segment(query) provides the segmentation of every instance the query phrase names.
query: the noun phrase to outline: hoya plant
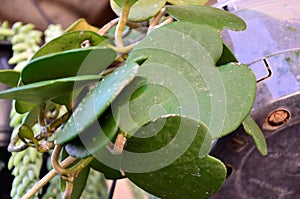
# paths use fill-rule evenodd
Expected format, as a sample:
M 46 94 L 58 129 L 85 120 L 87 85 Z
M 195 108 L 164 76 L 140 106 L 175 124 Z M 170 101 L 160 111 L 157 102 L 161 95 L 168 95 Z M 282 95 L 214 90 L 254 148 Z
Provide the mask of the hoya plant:
M 29 59 L 21 53 L 22 49 L 28 53 L 28 47 L 40 40 L 24 43 L 28 38 L 34 39 L 38 33 L 33 31 L 27 26 L 14 25 L 11 30 L 20 33 L 11 39 L 16 53 L 10 62 L 19 64 L 14 70 L 0 70 L 0 81 L 11 88 L 0 92 L 0 98 L 14 100 L 14 108 L 11 115 L 12 123 L 15 128 L 8 148 L 13 154 L 10 165 L 16 177 L 30 173 L 29 163 L 33 163 L 40 154 L 51 153 L 50 172 L 28 190 L 15 187 L 21 182 L 31 180 L 39 174 L 39 170 L 33 170 L 31 177 L 20 179 L 13 184 L 12 196 L 23 193 L 22 198 L 30 198 L 37 195 L 43 187 L 54 177 L 60 179 L 59 192 L 63 192 L 64 198 L 85 198 L 85 187 L 90 186 L 94 187 L 101 186 L 99 182 L 92 183 L 88 177 L 101 173 L 107 179 L 117 180 L 125 177 L 146 192 L 160 198 L 208 198 L 219 190 L 226 178 L 226 167 L 222 161 L 209 155 L 214 141 L 233 132 L 242 124 L 247 133 L 252 136 L 260 153 L 266 155 L 267 149 L 263 134 L 250 116 L 256 92 L 256 80 L 252 71 L 245 65 L 239 63 L 230 49 L 222 40 L 221 31 L 228 29 L 239 32 L 246 28 L 245 22 L 237 16 L 219 9 L 203 5 L 207 1 L 173 0 L 110 0 L 111 7 L 119 17 L 100 28 L 89 25 L 84 19 L 80 19 L 52 40 L 46 42 L 40 47 L 34 46 Z M 30 152 L 29 158 L 24 158 L 25 150 Z M 23 33 L 30 33 L 34 34 L 25 38 Z M 18 162 L 23 162 L 23 169 L 18 166 Z

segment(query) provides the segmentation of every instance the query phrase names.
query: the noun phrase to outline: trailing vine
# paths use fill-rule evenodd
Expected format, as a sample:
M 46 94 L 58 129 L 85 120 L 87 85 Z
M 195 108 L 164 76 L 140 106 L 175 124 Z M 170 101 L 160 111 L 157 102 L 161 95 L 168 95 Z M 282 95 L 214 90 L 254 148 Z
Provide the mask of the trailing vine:
M 135 184 L 147 192 L 161 198 L 181 198 L 189 195 L 190 198 L 208 198 L 218 191 L 226 177 L 226 167 L 220 160 L 209 155 L 213 140 L 231 133 L 242 124 L 254 140 L 261 155 L 267 155 L 266 143 L 262 134 L 249 114 L 253 105 L 256 91 L 256 81 L 251 69 L 237 61 L 234 55 L 222 40 L 220 33 L 224 28 L 239 31 L 246 28 L 244 21 L 236 16 L 216 8 L 201 6 L 204 2 L 164 0 L 111 0 L 111 7 L 119 17 L 100 28 L 92 26 L 83 19 L 79 19 L 60 35 L 46 41 L 44 45 L 38 46 L 40 33 L 32 30 L 32 25 L 21 26 L 18 22 L 11 29 L 21 31 L 12 38 L 14 54 L 9 63 L 18 63 L 17 70 L 0 71 L 0 81 L 14 87 L 0 92 L 0 98 L 15 100 L 16 113 L 12 113 L 15 129 L 8 149 L 16 154 L 12 156 L 11 163 L 26 152 L 47 153 L 53 150 L 51 157 L 52 169 L 21 198 L 25 199 L 33 197 L 50 181 L 49 191 L 63 191 L 63 198 L 80 198 L 81 194 L 106 197 L 105 191 L 99 193 L 92 190 L 91 185 L 105 187 L 103 175 L 108 179 L 128 178 Z M 55 188 L 57 181 L 57 174 L 61 181 L 61 189 Z M 54 33 L 60 27 L 51 27 Z M 1 77 L 10 74 L 10 80 Z M 13 189 L 12 193 L 19 192 Z

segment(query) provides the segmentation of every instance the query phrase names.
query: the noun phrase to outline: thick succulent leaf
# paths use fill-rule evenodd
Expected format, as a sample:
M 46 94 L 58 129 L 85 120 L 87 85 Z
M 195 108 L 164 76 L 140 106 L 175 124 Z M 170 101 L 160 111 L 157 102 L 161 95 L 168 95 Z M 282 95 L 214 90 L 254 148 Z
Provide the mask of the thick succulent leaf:
M 122 174 L 121 169 L 122 155 L 113 154 L 112 150 L 107 147 L 104 147 L 97 151 L 98 152 L 94 154 L 94 158 L 95 157 L 90 164 L 91 168 L 92 168 L 104 174 L 105 178 L 108 179 L 121 179 L 126 177 Z
M 15 103 L 15 108 L 18 113 L 21 114 L 25 113 L 35 108 L 36 106 L 36 104 L 28 101 L 16 100 Z
M 110 48 L 100 47 L 91 47 L 89 48 L 77 49 L 65 51 L 64 52 L 54 53 L 40 57 L 29 62 L 26 67 L 22 70 L 21 75 L 21 79 L 24 84 L 27 84 L 40 81 L 57 79 L 60 78 L 76 76 L 81 75 L 96 75 L 107 68 L 116 58 L 116 52 Z
M 29 126 L 33 124 L 35 121 L 36 123 L 40 112 L 40 106 L 35 106 L 31 111 L 26 114 L 25 119 L 23 123 L 29 125 Z
M 20 77 L 20 72 L 13 70 L 0 70 L 0 83 L 2 83 L 10 87 L 16 87 L 18 84 Z
M 167 0 L 168 3 L 175 5 L 185 5 L 183 4 L 192 5 L 203 5 L 207 3 L 209 1 L 207 0 Z
M 140 0 L 136 2 L 130 9 L 128 20 L 136 22 L 144 21 L 156 15 L 162 8 L 166 3 L 166 0 Z M 110 0 L 111 7 L 116 14 L 119 15 L 120 15 L 122 8 L 116 4 L 115 0 Z
M 89 75 L 87 76 L 82 76 L 65 78 L 54 80 L 43 81 L 22 86 L 10 89 L 0 92 L 0 98 L 5 99 L 13 99 L 17 100 L 26 101 L 38 104 L 52 99 L 58 96 L 74 90 L 85 86 L 98 81 L 102 77 L 98 75 Z
M 223 10 L 216 8 L 208 6 L 190 5 L 178 5 L 174 6 L 170 5 L 171 6 L 166 6 L 166 9 L 169 14 L 176 19 L 180 21 L 184 21 L 189 22 L 200 24 L 206 24 L 211 26 L 219 30 L 221 30 L 225 28 L 238 31 L 246 29 L 246 24 L 242 19 L 235 15 Z
M 226 169 L 222 162 L 210 156 L 199 158 L 199 152 L 205 141 L 212 141 L 206 138 L 208 136 L 207 127 L 202 123 L 191 118 L 173 115 L 165 118 L 161 118 L 143 127 L 131 138 L 127 141 L 126 151 L 123 152 L 122 169 L 130 180 L 146 191 L 161 198 L 183 198 L 187 196 L 190 198 L 207 198 L 216 193 L 221 186 L 225 179 L 226 173 Z
M 244 121 L 243 120 L 243 124 L 242 122 L 245 132 L 248 134 L 253 138 L 254 142 L 255 143 L 257 148 L 261 155 L 266 156 L 268 152 L 268 150 L 266 142 L 264 135 L 261 130 L 253 119 L 249 114 Z
M 117 120 L 116 115 L 113 115 L 110 108 L 108 108 L 108 110 L 97 120 L 82 133 L 77 137 L 66 144 L 65 148 L 69 155 L 79 158 L 85 158 L 91 155 L 96 153 L 99 150 L 107 145 L 117 133 L 118 127 L 115 120 Z
M 40 111 L 40 106 L 38 106 L 36 105 L 31 111 L 27 113 L 24 120 L 23 119 L 23 123 L 29 125 L 30 127 L 33 123 L 37 122 Z M 46 104 L 46 112 L 51 111 L 53 111 L 57 105 L 50 101 L 49 100 Z
M 237 58 L 235 56 L 229 47 L 224 43 L 223 46 L 223 50 L 222 54 L 220 58 L 216 64 L 218 66 L 224 65 L 229 63 L 232 62 L 238 62 Z
M 75 89 L 69 92 L 66 92 L 65 94 L 58 96 L 52 99 L 51 101 L 57 104 L 64 105 L 70 106 L 69 105 L 74 101 L 72 100 L 76 100 L 78 96 L 79 96 L 81 92 L 84 92 L 81 87 L 77 89 L 73 88 Z M 88 90 L 88 88 L 85 89 Z
M 205 64 L 207 65 L 211 64 L 211 59 L 216 63 L 220 58 L 222 54 L 223 48 L 223 43 L 222 39 L 220 35 L 216 30 L 209 26 L 205 25 L 189 23 L 190 22 L 175 22 L 170 24 L 166 25 L 159 29 L 155 30 L 137 45 L 136 50 L 151 48 L 156 49 L 163 49 L 172 53 L 180 55 L 186 59 L 190 59 L 194 56 L 205 59 Z M 194 48 L 198 51 L 195 55 L 191 53 Z M 185 52 L 186 48 L 190 48 L 188 52 Z M 135 57 L 134 55 L 128 58 Z
M 252 71 L 248 66 L 240 64 L 233 63 L 229 63 L 229 64 L 218 67 L 223 80 L 225 89 L 226 97 L 226 116 L 224 125 L 224 129 L 228 129 L 228 131 L 223 133 L 222 136 L 231 132 L 238 128 L 238 127 L 244 120 L 247 117 L 251 110 L 255 99 L 256 93 L 256 81 L 255 76 Z
M 131 115 L 125 118 L 121 116 L 120 123 L 121 129 L 124 128 L 124 124 L 128 126 L 134 127 L 132 120 L 139 125 L 148 121 L 143 118 L 149 119 L 150 107 L 161 106 L 161 115 L 170 113 L 187 115 L 202 121 L 208 126 L 210 131 L 215 138 L 228 134 L 237 128 L 249 113 L 254 101 L 256 86 L 255 78 L 252 72 L 247 66 L 234 64 L 219 67 L 215 67 L 217 62 L 222 54 L 222 48 L 223 44 L 218 35 L 212 36 L 214 33 L 207 30 L 214 30 L 208 26 L 182 22 L 178 22 L 171 25 L 165 26 L 153 32 L 138 45 L 128 58 L 130 60 L 143 55 L 149 57 L 139 71 L 138 75 L 146 79 L 155 86 L 156 92 L 154 90 L 148 93 L 146 88 L 143 94 L 145 103 L 138 103 L 137 99 L 130 101 Z M 165 93 L 165 101 L 174 101 L 163 106 L 161 98 L 156 104 L 155 99 L 162 97 L 161 91 Z M 212 37 L 198 36 L 201 34 L 201 29 L 207 28 L 204 33 L 208 34 Z M 185 28 L 181 33 L 177 26 Z M 120 107 L 126 110 L 126 106 L 121 103 Z M 169 94 L 165 91 L 169 89 Z
M 87 30 L 97 33 L 97 31 L 100 29 L 96 27 L 89 24 L 86 20 L 87 19 L 81 18 L 77 20 L 66 29 L 65 32 L 71 32 L 79 30 Z
M 120 7 L 122 8 L 122 6 L 123 8 L 126 2 L 131 6 L 137 2 L 139 0 L 111 0 L 113 1 Z
M 90 167 L 88 166 L 84 168 L 74 180 L 73 189 L 70 199 L 77 199 L 81 196 L 84 189 L 86 185 L 87 180 L 90 172 Z
M 139 65 L 134 62 L 131 62 L 119 68 L 112 73 L 100 82 L 98 84 L 80 103 L 62 130 L 58 137 L 56 141 L 57 144 L 62 144 L 67 142 L 73 139 L 79 135 L 93 123 L 94 123 L 101 114 L 109 107 L 111 103 L 122 90 L 125 86 L 133 80 L 136 75 L 138 71 Z
M 89 40 L 90 46 L 106 46 L 107 44 L 107 39 L 103 36 L 101 36 L 95 32 L 87 30 L 78 30 L 72 32 L 66 33 L 52 40 L 44 45 L 35 53 L 31 59 L 32 60 L 37 58 L 48 54 L 60 52 L 74 49 L 81 48 L 81 45 L 83 41 Z

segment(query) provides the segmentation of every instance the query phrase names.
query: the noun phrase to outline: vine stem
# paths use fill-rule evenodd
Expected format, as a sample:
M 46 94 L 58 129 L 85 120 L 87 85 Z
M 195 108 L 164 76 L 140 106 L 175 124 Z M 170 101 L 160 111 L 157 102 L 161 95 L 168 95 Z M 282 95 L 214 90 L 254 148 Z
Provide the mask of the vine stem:
M 111 21 L 102 27 L 98 32 L 98 34 L 102 36 L 106 34 L 109 30 L 119 22 L 119 18 L 118 18 L 111 20 Z
M 148 33 L 147 34 L 151 32 L 159 22 L 163 16 L 167 13 L 165 8 L 163 8 L 154 18 L 149 26 L 148 31 Z
M 53 167 L 59 174 L 67 176 L 77 176 L 78 173 L 84 168 L 93 160 L 93 156 L 83 159 L 82 159 L 73 166 L 70 168 L 66 169 L 61 165 L 59 164 L 58 159 L 60 153 L 62 149 L 62 145 L 56 145 L 53 151 L 51 158 L 51 162 Z
M 98 34 L 102 36 L 106 35 L 108 31 L 116 25 L 118 24 L 120 18 L 116 18 L 112 20 L 106 24 L 100 29 L 99 28 Z M 136 28 L 141 28 L 143 27 L 141 23 L 136 23 L 128 21 L 126 21 L 126 25 L 130 27 L 131 29 Z
M 32 187 L 21 199 L 29 199 L 35 195 L 33 194 L 35 194 L 44 186 L 53 178 L 58 174 L 56 170 L 54 169 L 50 170 L 45 176 Z M 63 161 L 62 160 L 61 167 L 65 168 L 73 163 L 73 162 L 78 159 L 70 156 Z
M 110 47 L 118 53 L 123 53 L 121 54 L 127 53 L 133 49 L 139 42 L 138 42 L 131 44 L 125 47 L 119 47 L 111 45 L 108 46 Z
M 124 47 L 122 35 L 123 30 L 126 24 L 129 14 L 130 9 L 130 5 L 129 4 L 126 0 L 123 8 L 120 14 L 120 18 L 117 25 L 115 33 L 115 43 L 117 47 Z

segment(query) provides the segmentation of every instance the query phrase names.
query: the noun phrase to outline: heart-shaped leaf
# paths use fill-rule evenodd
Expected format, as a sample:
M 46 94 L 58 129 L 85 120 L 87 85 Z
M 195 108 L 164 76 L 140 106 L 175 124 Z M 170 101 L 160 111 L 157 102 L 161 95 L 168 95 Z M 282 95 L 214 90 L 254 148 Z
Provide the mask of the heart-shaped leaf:
M 15 108 L 18 113 L 21 114 L 25 113 L 31 110 L 36 107 L 36 104 L 28 101 L 18 100 L 16 100 L 15 103 Z
M 187 196 L 190 198 L 207 198 L 216 193 L 224 181 L 226 173 L 226 169 L 222 162 L 210 156 L 199 158 L 199 152 L 204 142 L 212 140 L 207 138 L 209 135 L 207 128 L 204 124 L 191 118 L 173 115 L 155 120 L 138 131 L 135 136 L 129 139 L 122 160 L 122 169 L 130 180 L 146 191 L 161 198 L 183 198 Z
M 242 19 L 235 15 L 223 10 L 216 8 L 208 6 L 190 5 L 178 5 L 174 6 L 170 5 L 171 6 L 166 6 L 166 9 L 169 14 L 176 19 L 180 21 L 184 21 L 189 22 L 200 24 L 206 24 L 211 26 L 219 30 L 221 30 L 225 28 L 238 31 L 246 29 L 246 24 Z
M 266 156 L 268 152 L 268 150 L 266 142 L 264 135 L 261 130 L 251 116 L 249 115 L 243 122 L 243 126 L 246 133 L 250 135 L 253 139 L 256 146 L 261 155 Z
M 60 78 L 76 76 L 81 75 L 97 75 L 107 67 L 115 60 L 116 56 L 116 52 L 110 48 L 100 47 L 91 47 L 89 48 L 77 49 L 65 51 L 64 52 L 54 53 L 40 57 L 29 62 L 26 67 L 22 70 L 21 75 L 21 79 L 24 84 L 27 84 L 40 81 L 56 79 Z
M 92 31 L 86 30 L 76 30 L 78 31 L 69 32 L 62 35 L 52 40 L 44 45 L 35 53 L 31 59 L 32 60 L 45 55 L 53 53 L 57 53 L 60 52 L 74 49 L 81 48 L 81 44 L 88 39 L 90 47 L 91 46 L 104 46 L 108 45 L 107 40 L 104 36 L 100 36 L 100 35 Z
M 20 72 L 13 70 L 0 70 L 0 83 L 2 83 L 10 87 L 16 87 L 18 84 L 20 77 Z
M 27 115 L 26 113 L 25 119 L 23 120 L 23 124 L 26 124 L 30 126 L 31 125 L 36 122 L 40 112 L 40 106 L 39 106 L 35 104 L 33 105 L 35 105 L 30 111 Z M 54 109 L 56 105 L 53 102 L 49 101 L 47 102 L 46 103 L 46 112 L 50 111 L 54 111 L 52 110 Z
M 148 58 L 139 71 L 139 75 L 147 79 L 149 83 L 153 82 L 156 87 L 164 87 L 173 93 L 164 99 L 168 101 L 176 96 L 180 106 L 176 103 L 168 103 L 168 109 L 174 112 L 167 112 L 186 115 L 201 120 L 208 126 L 210 131 L 215 138 L 228 134 L 237 128 L 249 113 L 252 107 L 255 96 L 256 84 L 255 78 L 252 72 L 247 66 L 234 64 L 229 64 L 225 66 L 215 67 L 222 53 L 222 48 L 223 44 L 218 35 L 213 36 L 213 29 L 207 26 L 179 22 L 165 26 L 153 32 L 138 45 L 128 58 L 130 60 L 137 56 L 147 56 Z M 132 106 L 132 115 L 144 122 L 143 118 L 148 118 L 149 107 L 156 105 L 146 98 L 144 105 L 141 103 L 137 106 Z M 198 36 L 204 28 L 207 34 L 211 30 L 210 37 Z M 163 89 L 159 88 L 151 94 L 155 99 Z M 123 123 L 121 115 L 120 125 L 128 123 L 130 127 L 132 123 L 127 122 L 132 118 L 127 117 Z M 184 27 L 182 33 L 177 26 Z M 159 71 L 160 75 L 156 75 Z M 135 122 L 140 125 L 140 122 Z
M 139 65 L 134 62 L 130 62 L 116 70 L 100 82 L 98 84 L 82 101 L 78 106 L 72 115 L 67 123 L 62 130 L 58 137 L 56 141 L 57 144 L 62 144 L 67 142 L 73 139 L 79 135 L 93 123 L 94 123 L 101 114 L 109 107 L 111 103 L 128 83 L 132 81 L 136 75 L 138 71 Z
M 66 144 L 65 148 L 69 155 L 79 158 L 85 158 L 93 154 L 94 154 L 109 143 L 116 134 L 118 129 L 118 127 L 115 120 L 119 120 L 115 114 L 113 115 L 110 108 L 108 108 L 108 110 L 97 120 L 83 132 L 77 137 Z
M 248 66 L 240 64 L 233 63 L 229 63 L 229 64 L 218 67 L 220 71 L 224 84 L 226 96 L 226 116 L 223 129 L 227 129 L 227 131 L 223 131 L 222 136 L 227 134 L 235 130 L 241 124 L 251 111 L 255 99 L 256 93 L 256 81 L 255 76 L 252 71 Z
M 156 15 L 162 8 L 166 3 L 166 0 L 138 0 L 130 9 L 128 20 L 136 22 L 144 21 Z M 122 8 L 114 1 L 116 0 L 110 0 L 110 3 L 111 7 L 116 14 L 119 15 L 120 15 Z
M 166 25 L 161 28 L 155 30 L 137 45 L 133 52 L 144 49 L 148 48 L 159 49 L 165 49 L 166 51 L 173 52 L 177 54 L 181 53 L 181 56 L 185 59 L 192 59 L 193 54 L 191 54 L 192 51 L 185 52 L 186 48 L 190 48 L 191 49 L 196 48 L 198 54 L 194 53 L 200 58 L 203 58 L 207 65 L 211 64 L 211 60 L 217 62 L 220 58 L 222 54 L 223 48 L 223 42 L 219 33 L 213 28 L 207 25 L 195 24 L 187 22 L 176 22 Z M 129 61 L 133 57 L 137 57 L 133 53 L 128 59 Z M 184 45 L 183 42 L 187 42 Z
M 98 81 L 102 77 L 98 75 L 89 75 L 87 76 L 81 76 L 65 78 L 54 80 L 43 81 L 22 86 L 10 89 L 0 92 L 0 98 L 5 99 L 11 99 L 31 102 L 34 103 L 39 104 L 48 100 L 50 100 L 58 96 L 74 90 L 85 86 Z

